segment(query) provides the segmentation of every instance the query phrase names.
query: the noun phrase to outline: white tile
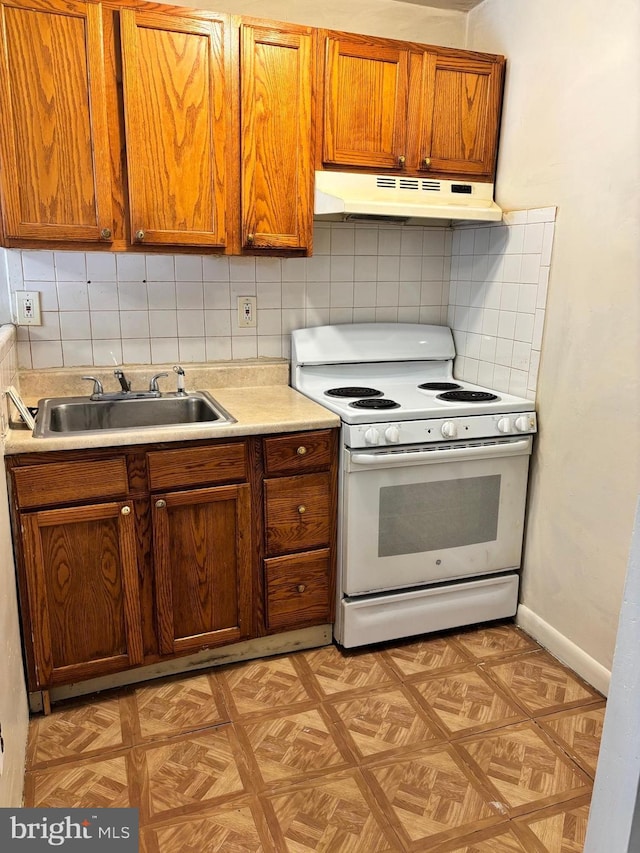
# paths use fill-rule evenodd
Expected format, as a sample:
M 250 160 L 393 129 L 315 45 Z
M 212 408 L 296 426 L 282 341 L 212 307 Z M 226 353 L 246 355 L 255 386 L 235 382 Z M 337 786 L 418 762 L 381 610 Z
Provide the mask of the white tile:
M 253 358 L 257 357 L 257 337 L 238 338 L 234 336 L 232 339 L 232 358 L 236 359 Z
M 537 381 L 539 369 L 540 355 L 540 351 L 536 350 L 532 350 L 531 355 L 527 387 L 528 391 L 537 391 Z
M 205 310 L 204 314 L 205 324 L 205 333 L 207 337 L 225 337 L 231 335 L 231 310 L 219 309 L 221 310 Z
M 458 355 L 464 355 L 466 351 L 466 332 L 455 328 L 452 331 L 454 342 L 455 350 Z
M 86 285 L 87 275 L 86 256 L 84 252 L 76 252 L 56 251 L 54 254 L 54 259 L 57 281 L 83 281 Z
M 540 254 L 542 250 L 543 245 L 544 227 L 544 223 L 538 222 L 532 224 L 528 224 L 525 229 L 523 251 L 526 254 Z
M 151 360 L 153 364 L 162 364 L 172 362 L 178 362 L 179 356 L 178 339 L 169 337 L 154 337 L 151 341 Z
M 235 309 L 237 306 L 237 301 L 239 297 L 252 296 L 257 296 L 257 286 L 255 282 L 230 282 L 230 301 L 231 307 Z
M 280 283 L 282 280 L 282 268 L 280 258 L 274 257 L 256 257 L 256 282 L 276 282 Z
M 521 269 L 522 265 L 522 255 L 518 254 L 519 255 L 507 255 L 504 259 L 502 281 L 506 282 L 515 283 L 520 282 Z
M 321 255 L 328 255 L 331 251 L 331 243 L 332 229 L 330 223 L 314 223 L 313 248 L 314 256 Z M 335 226 L 337 231 L 339 226 Z
M 101 311 L 90 311 L 91 331 L 91 336 L 94 340 L 103 339 L 115 339 L 121 337 L 120 322 L 120 315 L 119 311 Z
M 202 310 L 204 306 L 204 290 L 203 283 L 198 281 L 188 281 L 180 280 L 176 282 L 176 292 L 177 308 L 180 309 Z
M 515 224 L 509 226 L 508 230 L 507 243 L 505 249 L 505 254 L 522 254 L 524 243 L 524 239 L 525 225 Z
M 214 281 L 205 281 L 203 286 L 204 292 L 204 305 L 206 309 L 231 309 L 230 288 L 228 282 Z
M 515 335 L 516 317 L 516 313 L 511 311 L 500 310 L 498 324 L 498 336 L 501 338 L 508 338 L 513 340 Z
M 523 396 L 527 393 L 528 371 L 523 371 L 512 368 L 510 372 L 509 385 L 509 393 L 519 396 Z
M 450 283 L 446 280 L 441 283 L 441 306 L 446 306 L 449 301 L 449 297 Z M 423 281 L 423 288 L 425 284 Z
M 479 361 L 478 372 L 478 384 L 491 388 L 494 387 L 493 382 L 494 370 L 495 366 L 493 362 L 481 360 Z
M 482 333 L 495 337 L 498 333 L 498 326 L 500 313 L 498 310 L 485 308 L 483 311 L 483 320 Z
M 402 280 L 399 285 L 398 302 L 398 306 L 420 306 L 421 285 L 420 281 L 412 281 Z
M 473 260 L 471 278 L 475 281 L 484 281 L 488 278 L 489 264 L 489 256 L 486 254 L 481 255 L 475 254 Z
M 463 370 L 464 374 L 464 380 L 476 384 L 478 380 L 478 376 L 479 364 L 478 360 L 468 355 L 464 359 L 464 366 Z
M 161 282 L 147 282 L 147 296 L 149 309 L 154 310 L 175 310 L 177 304 L 176 295 L 176 285 L 174 281 Z
M 554 222 L 556 215 L 556 206 L 550 207 L 531 209 L 527 210 L 527 222 L 531 223 L 548 222 Z
M 329 307 L 330 303 L 330 286 L 328 282 L 308 282 L 306 285 L 306 308 L 320 308 Z
M 353 307 L 354 301 L 354 283 L 346 281 L 339 281 L 330 283 L 330 308 Z
M 489 253 L 490 240 L 491 234 L 491 228 L 484 227 L 474 229 L 474 255 L 484 255 Z
M 423 230 L 419 227 L 410 227 L 408 226 L 401 229 L 401 255 L 405 257 L 412 256 L 421 256 L 423 253 Z
M 489 253 L 501 255 L 504 253 L 506 247 L 508 235 L 508 228 L 504 225 L 497 225 L 489 228 Z
M 470 289 L 470 306 L 481 308 L 485 307 L 487 286 L 487 282 L 472 282 Z
M 145 256 L 141 254 L 128 254 L 122 253 L 117 255 L 116 260 L 117 275 L 118 281 L 136 281 L 141 282 L 146 279 L 146 273 Z
M 470 330 L 467 335 L 466 342 L 466 357 L 478 360 L 480 358 L 481 342 L 481 335 L 473 332 Z
M 460 247 L 459 251 L 460 255 L 472 255 L 474 251 L 475 234 L 474 229 L 461 229 L 460 236 Z
M 17 347 L 18 351 L 18 364 L 20 368 L 27 369 L 31 369 L 33 368 L 31 353 L 31 346 L 29 342 L 19 342 Z
M 540 273 L 538 283 L 537 292 L 536 307 L 545 309 L 546 305 L 549 278 L 549 267 L 543 267 L 540 268 Z
M 265 282 L 267 281 L 258 282 L 256 287 L 257 293 L 257 306 L 258 310 L 265 309 L 280 309 L 282 305 L 282 285 L 279 279 L 277 282 Z
M 381 228 L 379 232 L 378 243 L 378 255 L 400 255 L 402 240 L 402 229 L 393 229 Z
M 451 251 L 453 255 L 460 255 L 461 232 L 459 228 L 453 226 L 452 231 Z M 426 232 L 430 229 L 425 229 L 425 238 L 426 236 Z M 436 253 L 440 255 L 440 252 Z
M 421 256 L 401 256 L 400 261 L 400 281 L 409 282 L 420 281 L 422 277 L 422 260 Z
M 263 357 L 280 358 L 282 355 L 282 337 L 278 335 L 276 336 L 258 335 L 257 342 L 257 351 L 258 357 Z
M 175 258 L 175 274 L 176 282 L 184 282 L 188 281 L 195 282 L 199 282 L 203 281 L 203 270 L 202 257 L 198 255 L 177 255 Z
M 399 279 L 400 263 L 399 256 L 387 255 L 388 256 L 378 255 L 377 278 L 379 282 L 384 281 L 397 283 Z
M 123 364 L 149 364 L 151 361 L 151 347 L 149 338 L 143 338 L 141 339 L 128 339 L 122 341 L 123 360 Z
M 374 307 L 376 303 L 377 285 L 376 281 L 357 281 L 354 285 L 354 306 L 363 307 Z
M 304 282 L 283 282 L 281 289 L 281 300 L 283 309 L 287 309 L 304 308 L 305 300 L 305 286 Z
M 355 232 L 353 226 L 339 227 L 334 226 L 331 229 L 330 255 L 334 256 L 341 255 L 349 255 L 353 256 L 355 252 Z
M 454 329 L 466 332 L 468 323 L 469 309 L 467 306 L 456 306 L 454 314 Z
M 495 358 L 495 363 L 505 366 L 510 367 L 511 365 L 513 354 L 513 340 L 510 338 L 504 338 L 500 337 L 496 339 Z
M 93 363 L 96 365 L 113 367 L 122 363 L 122 344 L 120 339 L 102 340 L 97 341 L 94 339 L 92 344 L 93 352 Z
M 23 284 L 25 277 L 23 266 L 23 257 L 31 253 L 23 252 L 16 250 L 5 250 L 5 254 L 7 273 L 9 285 L 12 290 L 24 289 Z M 55 281 L 55 272 L 53 264 L 53 253 L 48 253 L 51 258 L 51 263 L 40 263 L 38 256 L 44 253 L 33 252 L 32 255 L 36 256 L 31 268 L 35 267 L 39 271 L 38 281 Z M 30 264 L 26 264 L 24 269 L 27 270 Z
M 429 256 L 427 257 L 423 257 L 422 266 L 422 281 L 443 281 L 444 263 L 444 256 Z
M 62 348 L 60 341 L 32 341 L 30 346 L 31 348 L 31 357 L 33 369 L 38 369 L 52 367 L 59 367 L 63 366 Z
M 480 355 L 479 357 L 481 361 L 490 362 L 494 363 L 495 359 L 496 344 L 497 340 L 493 335 L 481 334 L 480 351 Z
M 185 363 L 204 362 L 206 359 L 206 346 L 204 337 L 194 337 L 190 338 L 180 338 L 178 341 L 179 362 Z
M 473 255 L 462 255 L 459 259 L 457 277 L 458 275 L 458 280 L 470 281 L 472 277 L 473 265 Z
M 529 371 L 531 355 L 531 347 L 530 343 L 515 340 L 513 347 L 511 365 L 512 368 L 522 371 Z
M 504 265 L 506 256 L 502 255 L 489 255 L 489 259 L 487 273 L 487 281 L 504 281 Z
M 528 220 L 528 214 L 527 210 L 515 210 L 506 212 L 503 215 L 503 220 L 505 224 L 509 226 L 525 224 Z
M 494 368 L 493 379 L 491 387 L 498 391 L 503 391 L 509 393 L 510 374 L 512 370 L 508 367 L 502 365 L 496 364 Z
M 72 366 L 93 365 L 93 353 L 92 342 L 89 340 L 67 340 L 62 342 L 62 356 L 64 366 Z
M 454 256 L 450 258 L 450 264 L 449 268 L 450 274 L 450 278 L 454 280 L 458 280 L 458 275 L 460 256 Z
M 527 342 L 531 343 L 533 339 L 534 325 L 534 315 L 518 313 L 516 316 L 516 323 L 514 336 L 515 340 Z
M 468 326 L 467 328 L 469 332 L 479 335 L 482 331 L 483 321 L 483 309 L 474 307 L 469 307 L 468 318 Z
M 86 263 L 87 279 L 91 282 L 97 281 L 106 282 L 114 282 L 117 280 L 116 269 L 116 258 L 115 254 L 108 252 L 88 252 L 86 255 Z
M 88 310 L 89 306 L 88 293 L 88 286 L 86 282 L 79 281 L 75 282 L 65 282 L 59 281 L 57 285 L 59 311 L 65 311 L 69 310 L 71 311 L 84 309 Z
M 89 306 L 91 311 L 111 310 L 117 310 L 119 306 L 118 297 L 118 289 L 117 284 L 113 281 L 94 281 L 92 280 L 88 287 L 88 292 Z
M 545 316 L 545 310 L 541 309 L 537 309 L 534 318 L 534 326 L 531 341 L 533 349 L 540 350 L 541 348 L 543 335 Z
M 120 312 L 121 338 L 149 338 L 150 334 L 149 323 L 149 311 L 126 310 Z
M 423 239 L 423 247 L 422 252 L 423 256 L 444 256 L 445 250 L 445 228 L 434 229 L 430 228 L 424 228 Z
M 435 306 L 422 305 L 420 309 L 420 323 L 431 324 L 441 324 L 442 320 L 440 307 L 433 305 Z
M 60 313 L 60 334 L 62 340 L 91 340 L 91 327 L 89 310 L 85 311 L 68 311 Z
M 203 280 L 207 282 L 228 282 L 230 278 L 229 258 L 224 256 L 207 255 L 203 257 Z
M 502 286 L 500 309 L 508 311 L 518 311 L 518 304 L 520 285 L 505 282 Z
M 541 265 L 550 266 L 551 260 L 553 243 L 554 239 L 555 225 L 554 223 L 545 223 L 543 242 L 541 253 Z
M 538 283 L 540 267 L 540 255 L 532 254 L 526 254 L 522 256 L 522 263 L 520 277 L 520 282 L 525 283 L 536 284 Z
M 29 336 L 31 341 L 43 341 L 60 340 L 61 336 L 60 329 L 60 314 L 57 312 L 51 312 L 43 311 L 41 315 L 42 325 L 29 327 Z
M 303 328 L 305 324 L 305 313 L 304 308 L 287 308 L 282 310 L 282 335 L 289 335 L 294 330 Z
M 59 310 L 58 295 L 57 286 L 55 282 L 43 281 L 24 281 L 24 290 L 29 291 L 40 292 L 40 305 L 41 311 L 55 311 Z
M 377 255 L 378 249 L 378 228 L 371 228 L 364 226 L 356 226 L 355 231 L 355 241 L 354 250 L 356 255 Z M 420 255 L 422 249 L 420 244 Z
M 456 290 L 456 295 L 454 304 L 459 305 L 464 305 L 469 306 L 471 301 L 471 283 L 467 281 L 459 281 Z
M 204 318 L 204 314 L 202 310 L 184 310 L 178 309 L 177 314 L 178 338 L 187 337 L 204 337 L 205 331 Z
M 353 323 L 353 308 L 349 307 L 330 307 L 330 324 L 336 324 Z
M 417 306 L 398 306 L 398 322 L 409 323 L 420 323 L 420 307 L 416 305 Z
M 330 280 L 331 266 L 331 258 L 327 255 L 320 255 L 316 254 L 307 260 L 307 266 L 306 270 L 308 282 L 327 282 Z
M 306 279 L 306 258 L 283 258 L 281 264 L 282 282 L 304 282 Z
M 314 307 L 306 306 L 306 319 L 305 323 L 306 327 L 311 327 L 329 324 L 330 320 L 330 311 L 329 307 Z
M 375 312 L 375 322 L 397 322 L 398 315 L 398 311 L 397 307 L 390 307 L 376 307 Z
M 372 256 L 364 255 L 362 256 L 356 256 L 354 260 L 354 281 L 373 281 L 377 280 L 377 256 Z
M 399 284 L 397 280 L 395 281 L 378 281 L 377 288 L 376 303 L 376 307 L 394 306 L 397 307 L 399 298 Z
M 153 338 L 177 338 L 177 310 L 149 310 L 150 337 Z
M 354 279 L 354 255 L 337 256 L 332 255 L 330 259 L 330 275 L 331 281 L 352 282 Z
M 148 307 L 147 285 L 142 282 L 118 282 L 118 293 L 119 307 L 121 311 L 146 311 Z
M 207 361 L 230 360 L 232 356 L 231 347 L 231 337 L 224 337 L 206 338 L 205 342 L 206 352 L 206 357 Z
M 174 282 L 176 277 L 175 270 L 175 259 L 173 255 L 146 255 L 146 278 L 148 282 L 160 282 L 167 281 Z
M 371 306 L 367 307 L 355 307 L 353 310 L 353 323 L 364 323 L 375 322 L 375 307 Z M 421 316 L 420 322 L 425 322 Z
M 517 310 L 522 313 L 535 313 L 536 303 L 538 295 L 538 286 L 533 284 L 521 284 L 519 287 Z
M 259 309 L 257 316 L 257 335 L 281 335 L 282 331 L 282 316 L 281 309 Z
M 503 283 L 498 281 L 488 281 L 486 284 L 484 308 L 499 309 L 501 301 Z
M 255 282 L 255 259 L 252 257 L 230 257 L 229 261 L 230 282 Z

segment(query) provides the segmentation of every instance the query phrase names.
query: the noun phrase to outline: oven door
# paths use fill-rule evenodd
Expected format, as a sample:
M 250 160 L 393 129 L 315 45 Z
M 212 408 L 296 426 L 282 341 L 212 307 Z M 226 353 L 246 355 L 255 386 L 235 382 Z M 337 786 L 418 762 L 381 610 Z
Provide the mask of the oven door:
M 519 566 L 522 544 L 528 468 L 532 437 L 460 443 L 443 446 L 425 446 L 361 451 L 344 449 L 342 475 L 341 574 L 343 595 L 355 596 L 498 572 Z

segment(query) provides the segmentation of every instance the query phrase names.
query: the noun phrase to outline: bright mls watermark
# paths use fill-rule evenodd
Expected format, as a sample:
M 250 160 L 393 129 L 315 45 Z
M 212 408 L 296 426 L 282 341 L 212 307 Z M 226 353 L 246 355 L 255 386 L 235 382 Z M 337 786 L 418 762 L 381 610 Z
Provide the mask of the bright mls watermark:
M 38 853 L 42 851 L 61 850 L 69 853 L 138 853 L 139 821 L 138 810 L 131 808 L 103 808 L 93 809 L 31 808 L 20 809 L 0 808 L 0 851 L 10 853 Z

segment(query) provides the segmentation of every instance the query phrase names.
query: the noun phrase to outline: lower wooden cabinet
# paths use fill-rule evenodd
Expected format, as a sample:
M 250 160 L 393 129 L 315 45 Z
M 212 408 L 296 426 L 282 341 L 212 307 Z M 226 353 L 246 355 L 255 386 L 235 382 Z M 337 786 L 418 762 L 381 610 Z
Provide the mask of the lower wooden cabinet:
M 271 631 L 289 630 L 333 621 L 332 578 L 332 562 L 330 548 L 325 548 L 315 551 L 289 555 L 265 560 L 265 571 L 267 627 Z

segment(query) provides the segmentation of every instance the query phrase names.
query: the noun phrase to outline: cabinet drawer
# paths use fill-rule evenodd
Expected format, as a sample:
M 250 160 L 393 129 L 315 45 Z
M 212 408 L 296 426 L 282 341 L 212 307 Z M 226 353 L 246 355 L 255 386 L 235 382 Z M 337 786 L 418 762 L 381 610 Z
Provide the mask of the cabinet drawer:
M 247 477 L 247 458 L 245 443 L 236 443 L 204 447 L 150 452 L 147 456 L 150 486 L 151 490 L 167 489 L 227 482 L 245 481 Z
M 330 477 L 328 473 L 283 478 L 265 481 L 265 507 L 266 551 L 269 556 L 329 545 L 330 531 Z
M 271 631 L 285 630 L 333 621 L 333 611 L 331 597 L 331 571 L 330 550 L 324 549 L 318 551 L 286 556 L 265 560 L 266 606 L 267 629 Z
M 331 455 L 333 432 L 329 430 L 317 431 L 264 439 L 265 469 L 268 476 L 302 473 L 313 470 L 319 470 L 328 468 L 331 462 Z
M 124 455 L 98 461 L 77 461 L 36 465 L 15 469 L 13 474 L 17 498 L 21 509 L 121 497 L 126 497 L 128 492 L 128 482 L 126 462 Z

